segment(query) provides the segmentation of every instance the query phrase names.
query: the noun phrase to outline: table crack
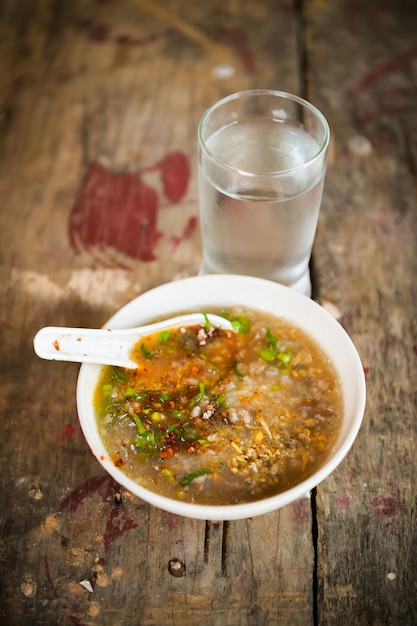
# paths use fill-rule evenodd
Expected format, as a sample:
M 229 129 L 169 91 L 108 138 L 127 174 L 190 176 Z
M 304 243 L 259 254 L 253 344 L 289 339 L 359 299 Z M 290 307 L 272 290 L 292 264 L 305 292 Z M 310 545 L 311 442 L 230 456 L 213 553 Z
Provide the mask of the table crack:
M 312 588 L 313 606 L 313 622 L 314 626 L 318 626 L 318 530 L 317 507 L 317 489 L 313 488 L 311 492 L 310 503 L 311 501 L 311 510 L 312 524 L 311 529 L 312 535 L 313 557 Z

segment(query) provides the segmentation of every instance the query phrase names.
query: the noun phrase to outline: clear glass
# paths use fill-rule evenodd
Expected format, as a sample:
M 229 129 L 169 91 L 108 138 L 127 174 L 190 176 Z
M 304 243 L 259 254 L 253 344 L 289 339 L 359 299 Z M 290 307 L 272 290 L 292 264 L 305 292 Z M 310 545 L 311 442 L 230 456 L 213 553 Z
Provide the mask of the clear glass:
M 199 187 L 200 221 L 203 252 L 200 274 L 215 273 L 240 274 L 263 277 L 289 286 L 307 295 L 311 294 L 309 263 L 317 226 L 326 167 L 326 160 L 330 134 L 327 121 L 318 109 L 300 97 L 283 92 L 266 90 L 253 90 L 234 94 L 218 102 L 203 115 L 198 128 L 199 150 Z

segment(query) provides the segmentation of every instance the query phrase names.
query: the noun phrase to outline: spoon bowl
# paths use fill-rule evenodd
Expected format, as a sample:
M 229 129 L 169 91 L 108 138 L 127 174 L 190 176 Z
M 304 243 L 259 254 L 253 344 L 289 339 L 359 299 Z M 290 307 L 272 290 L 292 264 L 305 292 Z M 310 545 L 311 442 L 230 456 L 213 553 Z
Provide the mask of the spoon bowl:
M 110 328 L 94 329 L 56 327 L 46 327 L 39 330 L 34 339 L 34 349 L 36 354 L 43 359 L 89 363 L 118 366 L 126 368 L 137 368 L 137 364 L 130 356 L 134 346 L 141 337 L 147 336 L 163 330 L 196 325 L 204 327 L 217 327 L 233 331 L 232 324 L 224 317 L 212 314 L 194 313 L 175 317 L 159 322 L 135 328 L 125 329 L 114 329 Z

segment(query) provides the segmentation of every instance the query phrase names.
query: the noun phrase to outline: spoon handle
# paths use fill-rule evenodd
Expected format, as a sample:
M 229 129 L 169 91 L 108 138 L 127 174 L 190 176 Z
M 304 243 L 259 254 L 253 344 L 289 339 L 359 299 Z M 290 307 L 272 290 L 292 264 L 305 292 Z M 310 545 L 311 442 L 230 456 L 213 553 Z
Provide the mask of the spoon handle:
M 114 365 L 127 368 L 136 368 L 138 364 L 129 357 L 130 353 L 134 345 L 140 337 L 152 334 L 161 330 L 183 326 L 189 326 L 199 324 L 203 326 L 207 324 L 231 330 L 232 326 L 230 322 L 221 316 L 197 313 L 184 315 L 160 322 L 132 329 L 86 329 L 80 328 L 46 327 L 39 330 L 34 339 L 34 351 L 42 359 Z
M 34 349 L 36 354 L 43 359 L 52 360 L 95 363 L 100 364 L 116 365 L 122 367 L 134 368 L 138 365 L 129 358 L 129 352 L 139 335 L 131 331 L 123 333 L 109 329 L 89 329 L 75 328 L 45 327 L 38 331 L 34 339 Z

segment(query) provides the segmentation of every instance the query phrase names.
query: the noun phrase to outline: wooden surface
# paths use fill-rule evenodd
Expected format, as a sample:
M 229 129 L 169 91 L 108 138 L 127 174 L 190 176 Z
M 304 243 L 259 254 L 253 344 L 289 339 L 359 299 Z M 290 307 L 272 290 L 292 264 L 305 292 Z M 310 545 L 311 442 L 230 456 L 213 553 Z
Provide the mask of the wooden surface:
M 416 460 L 417 306 L 417 217 L 416 194 L 417 152 L 417 6 L 414 0 L 241 0 L 197 2 L 186 0 L 12 0 L 0 3 L 0 329 L 1 489 L 0 624 L 21 626 L 39 624 L 124 626 L 403 625 L 417 624 Z M 200 259 L 196 173 L 196 127 L 202 112 L 219 98 L 237 90 L 257 87 L 276 88 L 304 95 L 323 110 L 333 128 L 328 172 L 313 261 L 314 297 L 338 318 L 359 348 L 367 377 L 368 401 L 363 426 L 351 452 L 335 472 L 308 497 L 277 512 L 244 521 L 216 523 L 179 518 L 152 507 L 125 492 L 101 471 L 80 432 L 74 401 L 78 365 L 39 361 L 32 352 L 33 335 L 43 325 L 100 326 L 126 301 L 157 284 L 197 273 Z M 184 577 L 171 575 L 175 559 L 185 568 Z

